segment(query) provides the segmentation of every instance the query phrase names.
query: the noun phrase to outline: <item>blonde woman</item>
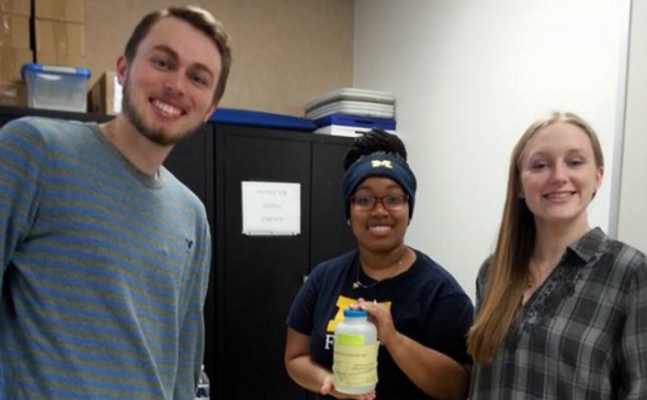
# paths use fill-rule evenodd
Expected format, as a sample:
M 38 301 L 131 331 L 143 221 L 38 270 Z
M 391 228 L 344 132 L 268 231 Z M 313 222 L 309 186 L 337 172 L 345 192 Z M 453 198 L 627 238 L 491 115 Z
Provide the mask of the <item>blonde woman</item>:
M 511 159 L 505 208 L 495 252 L 483 265 L 477 280 L 477 316 L 468 336 L 468 349 L 475 362 L 470 399 L 647 399 L 647 262 L 644 254 L 625 244 L 610 238 L 599 228 L 590 228 L 586 210 L 602 183 L 604 168 L 603 155 L 596 134 L 584 120 L 570 113 L 555 113 L 548 118 L 531 125 L 515 147 Z

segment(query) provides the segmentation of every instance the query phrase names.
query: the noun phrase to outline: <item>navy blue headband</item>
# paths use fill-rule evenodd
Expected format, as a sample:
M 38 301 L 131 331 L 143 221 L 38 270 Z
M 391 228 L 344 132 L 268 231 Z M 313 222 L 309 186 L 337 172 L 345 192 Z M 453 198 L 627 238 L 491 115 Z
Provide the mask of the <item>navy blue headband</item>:
M 416 187 L 417 185 L 415 176 L 407 164 L 392 154 L 382 152 L 378 152 L 362 157 L 350 166 L 346 172 L 342 182 L 342 190 L 345 202 L 345 210 L 347 218 L 350 218 L 350 199 L 361 182 L 370 177 L 385 177 L 391 179 L 401 186 L 404 191 L 409 197 L 409 217 L 412 217 L 414 207 Z

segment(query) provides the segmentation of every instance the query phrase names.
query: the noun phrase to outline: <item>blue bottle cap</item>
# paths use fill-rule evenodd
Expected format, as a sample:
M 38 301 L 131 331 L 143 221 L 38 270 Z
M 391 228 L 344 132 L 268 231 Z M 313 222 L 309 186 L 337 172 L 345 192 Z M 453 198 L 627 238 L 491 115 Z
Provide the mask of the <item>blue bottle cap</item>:
M 367 312 L 363 310 L 346 309 L 345 311 L 344 309 L 344 317 L 349 317 L 353 318 L 362 317 L 367 317 Z

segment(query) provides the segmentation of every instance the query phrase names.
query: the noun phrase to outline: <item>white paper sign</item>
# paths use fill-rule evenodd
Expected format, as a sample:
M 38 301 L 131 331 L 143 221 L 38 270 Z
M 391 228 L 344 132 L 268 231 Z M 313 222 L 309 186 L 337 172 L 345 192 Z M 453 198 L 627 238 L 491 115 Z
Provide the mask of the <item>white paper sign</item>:
M 301 222 L 300 183 L 256 182 L 243 181 L 242 186 L 242 200 L 243 234 L 248 235 L 299 235 Z

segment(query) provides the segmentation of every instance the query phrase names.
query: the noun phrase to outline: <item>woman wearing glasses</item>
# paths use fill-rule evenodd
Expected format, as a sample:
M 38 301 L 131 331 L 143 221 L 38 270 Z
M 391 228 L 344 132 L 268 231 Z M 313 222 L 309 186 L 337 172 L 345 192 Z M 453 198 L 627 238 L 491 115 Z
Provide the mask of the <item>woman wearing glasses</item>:
M 383 131 L 374 130 L 356 139 L 347 152 L 343 164 L 346 171 L 342 185 L 346 214 L 357 243 L 357 249 L 321 264 L 315 268 L 295 299 L 287 320 L 286 368 L 293 380 L 308 390 L 319 394 L 318 398 L 351 398 L 363 400 L 420 399 L 463 399 L 468 391 L 471 361 L 466 351 L 465 337 L 473 318 L 473 307 L 468 297 L 450 274 L 425 254 L 406 245 L 404 239 L 414 208 L 416 179 L 406 162 L 406 150 L 399 138 Z M 381 344 L 378 357 L 378 383 L 374 392 L 362 395 L 345 395 L 335 390 L 332 371 L 334 327 L 343 320 L 343 311 L 349 307 L 365 309 L 376 326 Z

